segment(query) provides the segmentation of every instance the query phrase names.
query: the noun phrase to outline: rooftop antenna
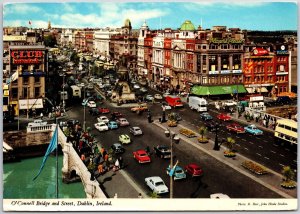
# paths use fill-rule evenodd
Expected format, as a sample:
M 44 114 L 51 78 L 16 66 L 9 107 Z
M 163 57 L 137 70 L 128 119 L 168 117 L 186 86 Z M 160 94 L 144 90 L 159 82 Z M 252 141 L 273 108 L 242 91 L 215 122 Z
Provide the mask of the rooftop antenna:
M 201 20 L 201 28 L 203 29 L 202 17 Z
M 160 30 L 162 30 L 161 21 L 161 16 L 160 19 Z

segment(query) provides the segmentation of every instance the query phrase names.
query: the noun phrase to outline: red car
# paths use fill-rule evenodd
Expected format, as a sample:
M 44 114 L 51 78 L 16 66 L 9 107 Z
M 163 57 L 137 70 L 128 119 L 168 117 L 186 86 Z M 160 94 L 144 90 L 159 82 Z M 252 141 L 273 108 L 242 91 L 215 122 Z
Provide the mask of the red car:
M 236 123 L 232 123 L 232 124 L 226 126 L 227 130 L 230 131 L 236 132 L 237 134 L 240 133 L 245 133 L 245 131 L 244 127 L 243 127 L 240 125 Z
M 103 107 L 99 108 L 98 107 L 99 112 L 103 114 L 109 113 L 111 111 L 107 108 L 101 108 Z
M 112 118 L 116 119 L 115 120 L 119 118 L 123 118 L 124 116 L 122 113 L 118 112 L 114 112 L 110 115 L 112 115 Z
M 145 150 L 138 150 L 134 152 L 133 151 L 133 155 L 136 160 L 140 163 L 144 163 L 151 162 L 151 160 L 149 156 Z
M 230 115 L 221 113 L 222 114 L 218 114 L 217 117 L 219 120 L 228 121 L 232 120 L 231 119 L 231 116 Z
M 203 170 L 196 164 L 194 163 L 192 163 L 185 166 L 185 168 L 186 173 L 187 173 L 193 176 L 193 177 L 196 176 L 201 176 L 203 174 Z

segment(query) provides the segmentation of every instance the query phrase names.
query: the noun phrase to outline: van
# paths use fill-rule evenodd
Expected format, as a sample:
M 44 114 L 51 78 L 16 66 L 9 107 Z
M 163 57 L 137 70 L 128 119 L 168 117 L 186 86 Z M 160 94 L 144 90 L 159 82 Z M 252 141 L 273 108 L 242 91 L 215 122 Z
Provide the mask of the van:
M 292 101 L 290 97 L 288 96 L 278 96 L 276 100 L 276 104 L 286 105 L 290 105 Z
M 183 104 L 180 98 L 179 97 L 171 96 L 166 96 L 165 99 L 169 106 L 174 107 L 174 108 L 177 107 L 183 107 Z
M 192 96 L 191 95 L 188 99 L 188 103 L 190 108 L 193 109 L 197 110 L 198 112 L 202 112 L 207 111 L 207 101 L 203 98 Z

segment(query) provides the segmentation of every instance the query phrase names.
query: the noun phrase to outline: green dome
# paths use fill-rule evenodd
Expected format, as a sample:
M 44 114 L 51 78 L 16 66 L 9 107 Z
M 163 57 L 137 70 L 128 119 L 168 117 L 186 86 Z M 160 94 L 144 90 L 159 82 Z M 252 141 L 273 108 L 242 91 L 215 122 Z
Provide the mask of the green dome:
M 195 29 L 195 28 L 191 21 L 189 20 L 187 20 L 181 25 L 180 30 L 185 31 L 194 31 Z

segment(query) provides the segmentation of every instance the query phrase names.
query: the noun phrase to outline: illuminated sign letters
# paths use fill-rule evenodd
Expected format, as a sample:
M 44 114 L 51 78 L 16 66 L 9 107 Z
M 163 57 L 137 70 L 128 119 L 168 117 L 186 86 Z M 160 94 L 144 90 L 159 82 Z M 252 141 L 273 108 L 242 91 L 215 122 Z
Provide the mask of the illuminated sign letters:
M 36 64 L 40 63 L 43 57 L 43 51 L 39 50 L 35 51 L 23 51 L 15 50 L 11 52 L 11 56 L 13 61 L 13 64 Z

